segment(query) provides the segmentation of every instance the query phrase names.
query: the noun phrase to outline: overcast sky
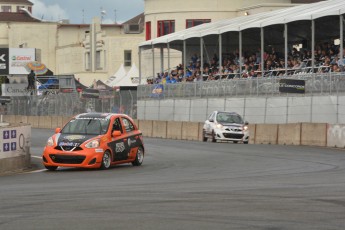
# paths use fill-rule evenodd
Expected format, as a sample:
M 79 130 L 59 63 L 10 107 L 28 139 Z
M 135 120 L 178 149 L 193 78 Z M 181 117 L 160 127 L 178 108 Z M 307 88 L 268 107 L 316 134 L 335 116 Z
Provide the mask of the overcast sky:
M 33 15 L 38 18 L 50 21 L 55 21 L 63 19 L 69 19 L 70 23 L 77 24 L 85 23 L 88 24 L 91 22 L 92 18 L 97 16 L 101 18 L 101 12 L 103 9 L 103 23 L 114 23 L 116 17 L 117 23 L 121 23 L 126 21 L 144 12 L 144 0 L 29 0 L 34 4 L 33 9 Z

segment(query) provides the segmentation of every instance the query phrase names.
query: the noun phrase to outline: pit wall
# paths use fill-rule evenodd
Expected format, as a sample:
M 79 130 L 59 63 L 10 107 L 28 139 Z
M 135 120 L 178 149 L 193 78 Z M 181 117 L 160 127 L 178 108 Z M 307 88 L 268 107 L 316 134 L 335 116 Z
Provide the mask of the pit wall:
M 330 147 L 345 148 L 345 125 L 341 124 L 313 123 L 292 123 L 288 124 L 249 124 L 250 136 L 249 144 L 268 144 L 291 145 L 303 145 L 325 147 Z M 134 120 L 145 137 L 163 138 L 179 140 L 187 140 L 202 141 L 202 135 L 203 123 L 199 122 L 165 121 L 149 120 Z M 32 116 L 10 115 L 4 115 L 4 121 L 17 124 L 22 123 L 30 124 L 32 128 L 41 128 L 54 129 L 57 127 L 62 127 L 69 121 L 70 117 L 52 116 Z

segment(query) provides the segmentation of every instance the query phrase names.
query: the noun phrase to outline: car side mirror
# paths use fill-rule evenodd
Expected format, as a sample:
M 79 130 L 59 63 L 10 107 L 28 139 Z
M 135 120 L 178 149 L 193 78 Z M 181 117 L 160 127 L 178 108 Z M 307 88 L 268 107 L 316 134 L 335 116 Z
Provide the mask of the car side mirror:
M 55 133 L 60 133 L 61 129 L 62 128 L 56 128 L 55 131 Z
M 244 124 L 246 125 L 250 125 L 249 124 L 246 120 Z
M 116 137 L 121 136 L 121 131 L 116 131 L 118 130 L 112 132 L 112 137 Z

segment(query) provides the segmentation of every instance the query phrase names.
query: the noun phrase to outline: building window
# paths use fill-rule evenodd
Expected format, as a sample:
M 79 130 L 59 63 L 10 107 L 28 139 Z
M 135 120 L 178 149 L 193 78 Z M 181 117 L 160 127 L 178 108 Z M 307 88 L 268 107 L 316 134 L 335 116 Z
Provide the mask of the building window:
M 130 50 L 125 50 L 124 53 L 124 66 L 125 66 L 127 67 L 133 65 L 131 64 L 132 60 L 132 51 Z
M 11 6 L 1 6 L 1 12 L 11 12 Z
M 172 33 L 176 32 L 175 31 L 175 21 L 173 20 L 166 20 L 162 21 L 158 21 L 157 24 L 157 37 L 158 37 Z
M 146 29 L 146 40 L 151 40 L 151 22 L 149 21 L 150 22 L 146 22 L 145 31 Z
M 32 7 L 30 6 L 29 5 L 28 10 L 31 14 L 32 12 Z
M 21 9 L 26 7 L 24 6 L 17 6 L 17 12 L 22 12 L 22 10 Z
M 206 23 L 210 23 L 211 21 L 211 19 L 187 19 L 186 22 L 186 28 L 189 28 L 199 25 Z
M 96 68 L 97 70 L 102 69 L 101 64 L 101 51 L 96 51 Z

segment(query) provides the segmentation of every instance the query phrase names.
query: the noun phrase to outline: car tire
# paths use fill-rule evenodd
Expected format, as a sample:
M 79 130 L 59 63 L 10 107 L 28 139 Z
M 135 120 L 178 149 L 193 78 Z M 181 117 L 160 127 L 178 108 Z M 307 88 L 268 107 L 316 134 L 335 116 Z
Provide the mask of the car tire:
M 209 139 L 206 137 L 206 132 L 207 131 L 203 130 L 203 137 L 202 138 L 203 142 L 205 142 Z
M 138 147 L 135 159 L 132 163 L 133 166 L 138 166 L 142 165 L 144 158 L 144 151 L 142 147 L 140 147 L 142 146 Z
M 111 155 L 109 151 L 105 151 L 103 155 L 101 164 L 100 169 L 105 170 L 105 169 L 109 169 L 111 165 Z
M 214 130 L 212 130 L 212 142 L 216 142 L 216 140 Z
M 50 171 L 54 171 L 59 167 L 57 166 L 45 166 L 46 169 Z

